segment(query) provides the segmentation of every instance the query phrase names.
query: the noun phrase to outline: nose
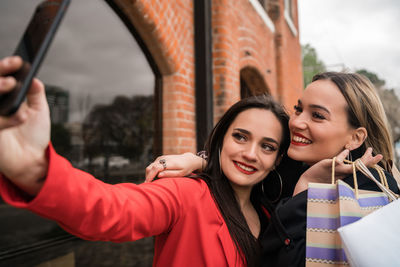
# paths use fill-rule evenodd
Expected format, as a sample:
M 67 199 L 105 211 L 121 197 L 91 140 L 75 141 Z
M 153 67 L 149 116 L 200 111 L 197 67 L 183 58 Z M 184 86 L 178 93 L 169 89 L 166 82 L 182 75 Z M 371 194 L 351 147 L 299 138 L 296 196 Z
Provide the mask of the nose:
M 292 114 L 290 117 L 289 124 L 289 128 L 292 129 L 305 129 L 307 126 L 307 119 L 304 114 L 303 112 L 302 114 L 296 115 L 297 114 Z
M 257 148 L 258 148 L 256 143 L 252 143 L 248 145 L 243 152 L 243 156 L 247 161 L 251 162 L 255 162 L 257 159 Z

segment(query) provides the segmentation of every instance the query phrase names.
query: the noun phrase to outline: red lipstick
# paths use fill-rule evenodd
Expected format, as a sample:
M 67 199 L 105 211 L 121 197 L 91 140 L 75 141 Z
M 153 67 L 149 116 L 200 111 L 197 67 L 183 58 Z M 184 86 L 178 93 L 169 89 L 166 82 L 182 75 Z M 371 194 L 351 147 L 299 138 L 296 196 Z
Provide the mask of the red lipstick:
M 306 137 L 301 134 L 297 133 L 293 133 L 293 136 L 291 140 L 291 144 L 298 146 L 306 146 L 310 144 L 311 144 L 311 140 L 310 140 Z M 309 143 L 305 143 L 296 141 L 294 139 L 295 136 L 305 139 L 305 140 L 309 141 Z
M 233 161 L 235 167 L 241 172 L 248 175 L 254 174 L 257 170 L 257 169 L 252 166 L 245 164 L 241 162 L 239 162 Z M 254 171 L 249 171 L 245 170 L 238 165 L 238 163 L 241 165 L 254 169 Z

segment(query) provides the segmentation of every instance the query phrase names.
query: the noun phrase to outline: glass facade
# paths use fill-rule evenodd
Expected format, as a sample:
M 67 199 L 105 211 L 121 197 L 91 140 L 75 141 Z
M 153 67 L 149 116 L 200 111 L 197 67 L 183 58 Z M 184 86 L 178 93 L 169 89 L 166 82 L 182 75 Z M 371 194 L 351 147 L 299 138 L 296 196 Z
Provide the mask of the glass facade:
M 38 74 L 39 78 L 45 83 L 47 98 L 50 108 L 52 127 L 52 142 L 57 152 L 69 159 L 75 167 L 87 171 L 107 183 L 133 182 L 138 183 L 143 182 L 145 168 L 160 150 L 160 143 L 155 141 L 161 131 L 157 128 L 160 109 L 157 90 L 157 79 L 145 56 L 130 32 L 117 15 L 104 1 L 85 0 L 72 2 Z M 66 262 L 64 266 L 151 266 L 153 238 L 149 238 L 134 243 L 116 244 L 105 242 L 91 242 L 83 241 L 64 232 L 56 223 L 39 217 L 27 211 L 13 208 L 7 205 L 0 198 L 0 266 L 35 266 L 60 259 Z M 12 54 L 37 4 L 41 2 L 36 0 L 1 0 L 0 5 L 0 20 L 1 28 L 0 57 Z

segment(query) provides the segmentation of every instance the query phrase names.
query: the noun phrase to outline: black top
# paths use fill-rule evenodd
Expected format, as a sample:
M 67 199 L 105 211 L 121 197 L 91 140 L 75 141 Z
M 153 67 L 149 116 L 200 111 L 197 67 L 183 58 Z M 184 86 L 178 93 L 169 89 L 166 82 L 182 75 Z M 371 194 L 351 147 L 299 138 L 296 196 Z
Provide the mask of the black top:
M 306 232 L 306 218 L 307 196 L 307 191 L 304 191 L 291 198 L 282 199 L 276 206 L 275 209 L 267 203 L 263 204 L 270 209 L 271 218 L 267 226 L 260 239 L 262 246 L 262 266 L 270 267 L 279 266 L 289 267 L 290 266 L 305 266 Z M 381 191 L 375 183 L 361 173 L 357 171 L 358 183 L 358 188 L 365 190 Z M 395 180 L 389 173 L 385 172 L 389 187 L 396 194 L 400 193 Z M 354 188 L 353 175 L 351 175 L 342 180 Z M 379 177 L 375 169 L 370 169 L 375 177 Z

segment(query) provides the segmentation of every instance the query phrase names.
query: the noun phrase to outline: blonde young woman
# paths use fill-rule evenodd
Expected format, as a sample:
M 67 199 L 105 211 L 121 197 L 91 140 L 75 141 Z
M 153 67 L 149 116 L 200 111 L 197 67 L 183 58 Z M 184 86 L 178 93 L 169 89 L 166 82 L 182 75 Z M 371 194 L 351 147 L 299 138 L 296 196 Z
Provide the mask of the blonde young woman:
M 270 207 L 271 217 L 261 239 L 263 250 L 263 265 L 268 266 L 305 266 L 306 200 L 307 185 L 310 181 L 325 182 L 329 183 L 331 176 L 331 159 L 337 155 L 337 179 L 342 179 L 353 186 L 353 182 L 348 165 L 342 163 L 345 158 L 356 159 L 362 157 L 371 157 L 372 150 L 376 156 L 372 157 L 386 170 L 389 186 L 395 193 L 399 194 L 399 189 L 391 174 L 393 163 L 393 147 L 385 113 L 381 102 L 372 84 L 366 77 L 352 73 L 345 73 L 327 72 L 315 76 L 312 83 L 308 85 L 295 107 L 289 121 L 289 127 L 291 135 L 291 141 L 287 154 L 290 158 L 304 163 L 304 169 L 296 174 L 292 174 L 295 178 L 282 175 L 283 188 L 292 188 L 292 196 L 281 199 L 278 203 Z M 159 178 L 171 176 L 183 175 L 202 168 L 207 162 L 189 152 L 182 155 L 160 157 L 147 168 L 147 181 L 151 181 L 157 174 Z M 379 190 L 375 184 L 361 174 L 358 174 L 358 185 L 360 189 Z M 265 191 L 283 190 L 268 187 L 265 183 Z M 165 161 L 164 167 L 158 162 L 161 158 Z

